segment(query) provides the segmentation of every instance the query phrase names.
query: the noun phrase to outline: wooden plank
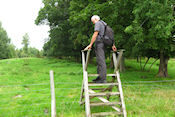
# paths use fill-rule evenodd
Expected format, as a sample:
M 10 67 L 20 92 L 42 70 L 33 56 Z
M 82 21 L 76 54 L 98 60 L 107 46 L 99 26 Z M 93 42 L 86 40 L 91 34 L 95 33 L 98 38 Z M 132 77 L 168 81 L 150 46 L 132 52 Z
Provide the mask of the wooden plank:
M 88 81 L 87 77 L 88 79 L 87 75 L 87 71 L 84 71 L 84 83 L 85 97 L 85 102 L 86 106 L 85 104 L 86 108 L 86 117 L 91 117 L 91 115 L 90 112 L 91 114 L 90 109 L 90 103 L 88 102 L 90 102 L 89 98 L 88 85 Z
M 114 68 L 114 72 L 115 74 L 115 70 L 117 65 L 117 59 L 116 54 L 117 53 L 113 52 L 113 58 Z
M 85 71 L 87 71 L 88 61 L 89 61 L 90 53 L 91 50 L 89 50 L 87 51 L 86 60 L 85 67 Z
M 105 90 L 107 88 L 90 88 L 93 90 Z
M 108 91 L 112 91 L 112 88 L 115 86 L 110 85 L 112 86 L 110 86 L 106 88 L 90 88 L 93 90 L 101 90 L 101 92 L 104 92 L 108 90 Z
M 94 97 L 94 96 L 98 97 L 112 95 L 119 95 L 121 93 L 117 92 L 104 92 L 102 93 L 95 93 L 89 94 L 90 97 Z
M 93 112 L 92 117 L 103 116 L 107 116 L 112 115 L 110 116 L 120 115 L 123 113 L 119 112 L 101 112 L 99 113 L 94 113 Z
M 81 52 L 86 52 L 84 51 L 92 50 L 90 49 L 86 50 L 81 50 Z
M 82 102 L 84 95 L 83 97 L 84 89 L 84 79 L 83 77 L 82 84 L 81 92 L 79 104 L 82 105 L 83 102 Z M 82 66 L 84 71 L 84 60 L 85 62 L 84 58 L 85 60 L 84 55 L 84 51 L 86 50 L 82 50 Z
M 117 67 L 116 65 L 117 70 L 115 71 L 117 71 L 121 62 L 121 61 L 123 54 L 123 50 L 120 50 L 117 60 Z
M 50 74 L 50 80 L 51 94 L 51 117 L 56 117 L 56 105 L 55 96 L 55 92 L 54 79 L 53 71 L 51 69 Z
M 87 85 L 92 86 L 110 86 L 113 85 L 111 86 L 118 85 L 118 83 L 117 83 L 90 83 Z
M 82 101 L 78 103 L 81 105 L 85 104 L 85 101 Z
M 81 93 L 80 97 L 80 101 L 79 102 L 81 106 L 83 98 L 84 96 L 83 97 L 84 89 L 84 77 L 82 81 Z M 84 61 L 86 60 L 83 60 L 84 58 L 84 50 L 82 50 L 82 63 L 83 71 L 84 69 Z
M 100 75 L 98 74 L 88 74 L 88 77 L 98 77 Z M 116 74 L 108 74 L 105 76 L 116 76 Z
M 118 57 L 116 57 L 116 53 L 114 51 L 113 54 L 113 58 L 115 70 L 114 68 L 114 74 L 118 69 L 122 58 L 123 52 L 125 50 L 120 50 Z
M 83 71 L 83 80 L 85 95 L 85 103 L 86 117 L 91 117 L 90 106 L 89 96 L 88 87 L 88 75 L 86 70 L 85 69 L 85 56 L 83 51 L 82 53 L 82 57 Z
M 81 91 L 79 104 L 81 105 L 83 99 L 84 87 L 84 79 L 82 82 Z
M 103 102 L 110 102 L 108 100 L 102 97 L 96 97 Z M 121 112 L 121 111 L 118 107 L 114 106 L 112 106 L 113 109 L 119 112 Z M 93 90 L 89 89 L 90 94 L 91 93 L 95 93 Z
M 117 80 L 119 84 L 118 89 L 119 87 L 120 97 L 122 105 L 122 108 L 124 117 L 127 117 L 126 109 L 124 99 L 122 88 L 120 77 L 119 71 L 116 71 L 117 76 Z
M 121 102 L 107 102 L 103 103 L 91 103 L 90 106 L 110 106 L 121 105 Z
M 99 101 L 90 101 L 90 106 L 94 106 L 94 105 L 99 104 L 100 106 L 103 106 L 104 105 L 105 106 L 106 105 L 106 106 L 115 106 L 115 105 L 121 105 L 121 102 L 104 102 L 104 103 L 103 102 L 99 102 Z M 81 106 L 82 104 L 85 104 L 85 101 L 83 101 L 81 102 Z M 109 104 L 109 103 L 111 103 Z M 101 104 L 101 105 L 100 104 Z M 111 104 L 111 105 L 110 105 Z

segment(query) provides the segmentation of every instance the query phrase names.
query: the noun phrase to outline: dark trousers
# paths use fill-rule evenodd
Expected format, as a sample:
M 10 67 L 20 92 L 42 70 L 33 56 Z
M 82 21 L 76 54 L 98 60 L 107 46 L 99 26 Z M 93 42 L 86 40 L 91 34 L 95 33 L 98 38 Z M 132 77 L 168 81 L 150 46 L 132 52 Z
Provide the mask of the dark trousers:
M 104 43 L 102 42 L 96 42 L 95 45 L 95 52 L 96 56 L 97 68 L 97 72 L 99 75 L 100 79 L 105 80 L 106 80 L 106 69 L 105 54 L 105 50 Z

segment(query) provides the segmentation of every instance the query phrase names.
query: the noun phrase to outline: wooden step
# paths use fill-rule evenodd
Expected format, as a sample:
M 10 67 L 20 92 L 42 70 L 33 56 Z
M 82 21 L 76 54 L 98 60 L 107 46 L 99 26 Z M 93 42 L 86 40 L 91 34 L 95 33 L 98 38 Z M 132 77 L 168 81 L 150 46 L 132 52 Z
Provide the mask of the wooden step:
M 118 85 L 118 83 L 89 83 L 88 86 L 111 86 Z
M 99 74 L 88 74 L 89 77 L 95 77 L 99 76 Z M 108 74 L 105 76 L 118 76 L 115 74 Z
M 107 88 L 90 88 L 93 90 L 105 90 Z
M 93 112 L 92 117 L 103 116 L 107 116 L 112 115 L 110 116 L 114 115 L 112 116 L 117 115 L 121 115 L 123 113 L 121 112 L 102 112 L 98 113 L 94 113 Z
M 96 102 L 92 103 L 91 102 L 90 106 L 110 106 L 121 105 L 121 102 L 109 102 L 103 103 L 101 102 L 95 103 Z
M 93 93 L 88 95 L 91 97 L 99 97 L 113 95 L 120 95 L 120 93 L 118 92 L 104 92 L 102 93 Z

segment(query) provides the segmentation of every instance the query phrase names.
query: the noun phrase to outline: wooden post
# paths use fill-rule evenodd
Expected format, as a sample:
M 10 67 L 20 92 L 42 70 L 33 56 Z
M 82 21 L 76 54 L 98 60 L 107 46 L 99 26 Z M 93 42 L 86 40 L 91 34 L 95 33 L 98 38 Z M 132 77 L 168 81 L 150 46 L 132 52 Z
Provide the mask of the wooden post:
M 88 60 L 89 62 L 90 52 L 91 50 L 88 50 L 87 53 L 86 58 L 85 69 L 87 72 Z
M 118 57 L 116 59 L 116 53 L 113 52 L 113 56 L 114 64 L 115 69 L 114 72 L 118 71 L 119 66 L 122 58 L 123 52 L 125 50 L 120 50 L 119 53 Z
M 82 103 L 84 90 L 84 81 L 83 79 L 82 84 L 81 91 L 79 104 L 81 105 Z
M 125 60 L 124 56 L 122 56 L 120 66 L 120 72 L 124 72 L 125 70 Z
M 116 69 L 117 63 L 116 53 L 113 52 L 113 57 L 114 69 L 114 74 L 115 72 L 115 71 L 117 68 Z
M 119 71 L 116 71 L 118 84 L 120 84 L 118 86 L 120 94 L 120 98 L 122 103 L 122 108 L 124 117 L 127 117 L 126 109 L 124 99 L 122 87 L 120 77 Z
M 116 73 L 117 77 L 118 88 L 120 93 L 120 99 L 122 104 L 123 116 L 126 117 L 127 117 L 126 109 L 124 99 L 122 87 L 121 83 L 120 76 L 118 68 L 119 67 L 122 56 L 124 50 L 120 50 L 119 55 L 117 60 L 116 55 L 117 54 L 113 53 L 113 59 L 115 68 L 114 73 Z
M 56 117 L 56 107 L 55 94 L 54 81 L 54 77 L 52 69 L 50 72 L 50 80 L 51 94 L 51 117 Z
M 88 85 L 88 74 L 86 70 L 84 69 L 86 68 L 85 65 L 85 58 L 84 51 L 82 51 L 82 57 L 83 71 L 83 81 L 85 93 L 85 105 L 86 113 L 86 117 L 91 117 L 90 106 L 89 94 L 88 90 L 89 92 Z

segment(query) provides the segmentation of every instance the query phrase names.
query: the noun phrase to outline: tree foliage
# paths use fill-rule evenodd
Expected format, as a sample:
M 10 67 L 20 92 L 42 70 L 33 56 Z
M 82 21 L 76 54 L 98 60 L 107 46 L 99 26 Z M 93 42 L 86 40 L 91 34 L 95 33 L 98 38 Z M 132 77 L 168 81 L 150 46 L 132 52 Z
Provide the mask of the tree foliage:
M 35 22 L 39 25 L 40 24 L 48 24 L 50 27 L 50 33 L 49 37 L 50 37 L 49 41 L 46 43 L 45 44 L 43 50 L 44 48 L 44 54 L 48 56 L 52 56 L 56 57 L 61 56 L 73 56 L 75 55 L 75 51 L 73 49 L 73 44 L 69 37 L 70 37 L 69 29 L 71 28 L 69 21 L 69 0 L 43 0 L 44 6 L 40 11 L 38 16 Z
M 4 29 L 1 24 L 1 21 L 0 24 L 0 59 L 5 59 L 15 57 L 15 49 L 14 45 L 9 42 L 12 40 L 8 37 L 7 33 Z
M 22 43 L 21 43 L 23 46 L 24 53 L 25 53 L 27 57 L 29 45 L 29 35 L 26 33 L 23 37 Z
M 23 48 L 19 49 L 16 50 L 18 56 L 16 56 L 20 58 L 25 57 L 41 57 L 42 56 L 41 52 L 37 49 L 32 47 L 30 47 L 30 38 L 28 34 L 26 33 L 23 37 L 22 43 L 21 43 L 23 46 Z
M 139 1 L 135 6 L 132 12 L 133 13 L 135 18 L 134 19 L 130 25 L 125 29 L 125 32 L 129 33 L 131 35 L 131 39 L 135 42 L 133 46 L 133 48 L 139 56 L 148 57 L 160 58 L 159 75 L 157 76 L 163 76 L 167 77 L 168 76 L 167 71 L 167 66 L 169 57 L 173 56 L 173 54 L 175 51 L 173 44 L 173 33 L 175 25 L 175 20 L 173 14 L 174 10 L 172 6 L 173 6 L 173 1 L 165 1 L 167 0 L 161 1 L 156 0 L 154 1 L 147 0 L 143 1 Z
M 44 55 L 57 57 L 64 56 L 72 56 L 80 58 L 80 50 L 87 46 L 90 41 L 91 37 L 93 33 L 93 25 L 90 19 L 92 15 L 96 14 L 100 16 L 105 22 L 113 28 L 115 35 L 115 41 L 117 48 L 123 48 L 126 50 L 125 55 L 129 57 L 136 57 L 140 56 L 143 57 L 147 57 L 160 58 L 161 54 L 162 54 L 165 66 L 166 68 L 166 62 L 170 57 L 174 56 L 175 51 L 174 42 L 172 36 L 175 35 L 175 23 L 174 19 L 175 15 L 174 11 L 175 7 L 174 8 L 175 4 L 174 0 L 111 0 L 43 0 L 44 7 L 40 9 L 38 16 L 36 20 L 36 24 L 48 24 L 50 27 L 50 38 L 44 46 Z

